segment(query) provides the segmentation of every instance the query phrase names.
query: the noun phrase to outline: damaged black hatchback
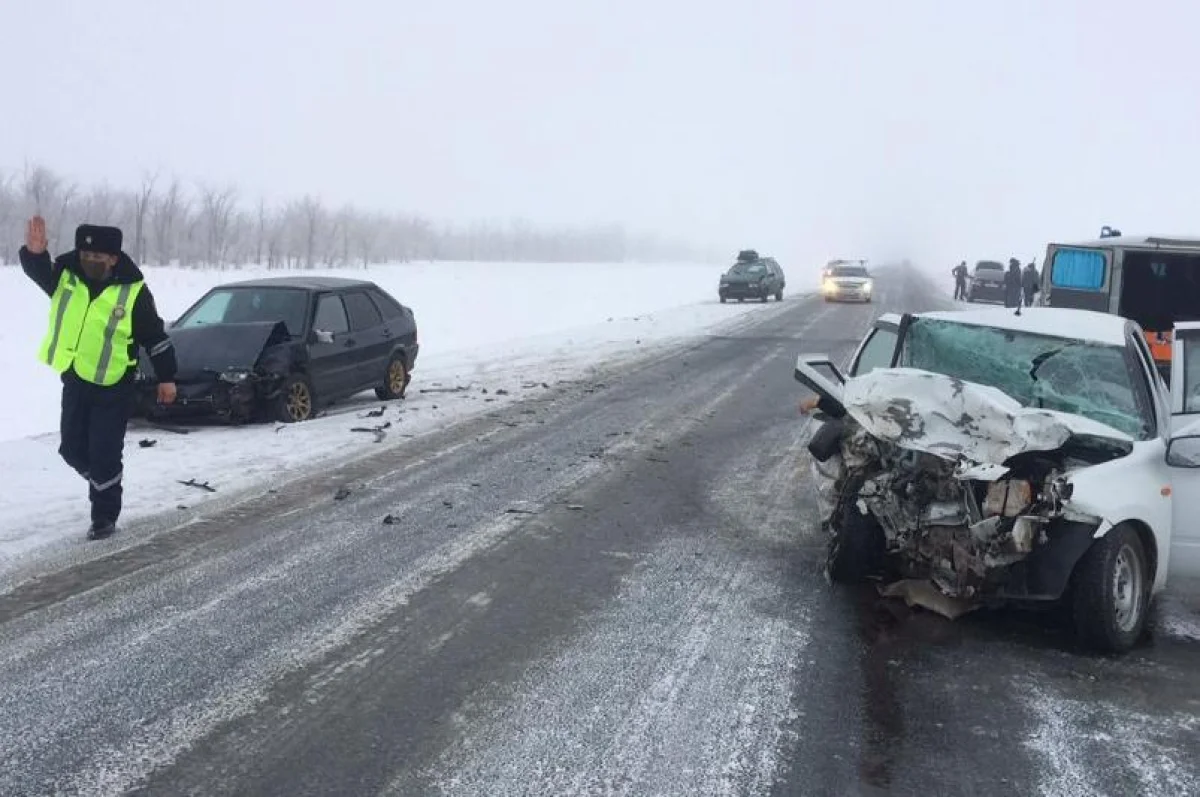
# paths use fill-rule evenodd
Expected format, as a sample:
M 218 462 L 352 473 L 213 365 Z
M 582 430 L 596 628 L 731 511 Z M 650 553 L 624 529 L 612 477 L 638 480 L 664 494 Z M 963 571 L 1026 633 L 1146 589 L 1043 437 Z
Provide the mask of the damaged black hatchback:
M 139 410 L 144 415 L 210 415 L 236 423 L 272 419 L 291 423 L 311 419 L 321 407 L 373 388 L 381 400 L 403 398 L 419 353 L 418 332 L 413 312 L 371 281 L 340 278 L 295 276 L 238 282 L 215 286 L 168 328 L 178 359 L 177 403 L 165 408 L 155 403 L 155 386 L 149 361 L 143 356 L 138 368 Z

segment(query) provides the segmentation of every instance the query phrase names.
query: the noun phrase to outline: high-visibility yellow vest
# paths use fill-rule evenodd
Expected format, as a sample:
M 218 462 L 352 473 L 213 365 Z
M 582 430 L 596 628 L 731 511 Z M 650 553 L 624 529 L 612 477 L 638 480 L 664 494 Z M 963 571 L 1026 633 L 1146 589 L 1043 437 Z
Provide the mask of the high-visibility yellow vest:
M 50 304 L 50 324 L 41 346 L 39 359 L 60 374 L 71 368 L 84 380 L 102 386 L 111 386 L 119 381 L 133 363 L 130 352 L 133 340 L 132 309 L 144 283 L 140 281 L 109 285 L 92 301 L 85 281 L 71 271 L 63 269 Z

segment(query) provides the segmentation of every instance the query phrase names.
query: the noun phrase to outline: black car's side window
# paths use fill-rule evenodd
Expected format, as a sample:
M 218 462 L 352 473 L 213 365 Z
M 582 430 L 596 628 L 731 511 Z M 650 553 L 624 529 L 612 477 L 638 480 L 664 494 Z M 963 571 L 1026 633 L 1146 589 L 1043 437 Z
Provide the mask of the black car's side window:
M 385 320 L 392 320 L 401 316 L 402 312 L 398 304 L 385 295 L 378 291 L 370 291 L 370 295 L 374 302 L 381 312 Z
M 344 299 L 349 313 L 352 331 L 357 332 L 382 325 L 382 318 L 378 310 L 373 303 L 364 292 L 357 291 L 345 294 Z
M 889 368 L 897 340 L 897 332 L 888 328 L 881 327 L 874 330 L 860 353 L 857 362 L 852 364 L 851 376 L 858 376 L 864 375 L 878 368 Z
M 346 311 L 341 298 L 335 294 L 327 294 L 320 297 L 313 325 L 314 330 L 320 330 L 336 334 L 349 332 L 349 326 Z

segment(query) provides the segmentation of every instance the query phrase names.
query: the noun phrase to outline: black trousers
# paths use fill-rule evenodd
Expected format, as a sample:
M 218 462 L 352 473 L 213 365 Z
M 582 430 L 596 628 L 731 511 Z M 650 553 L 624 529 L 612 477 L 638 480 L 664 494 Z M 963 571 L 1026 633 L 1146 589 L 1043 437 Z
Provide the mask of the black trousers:
M 132 383 L 124 381 L 109 388 L 87 383 L 69 371 L 63 378 L 59 453 L 68 464 L 88 480 L 92 523 L 117 522 L 122 506 L 123 451 L 127 426 L 132 413 L 135 397 Z
M 965 280 L 956 280 L 954 299 L 966 299 L 967 293 Z

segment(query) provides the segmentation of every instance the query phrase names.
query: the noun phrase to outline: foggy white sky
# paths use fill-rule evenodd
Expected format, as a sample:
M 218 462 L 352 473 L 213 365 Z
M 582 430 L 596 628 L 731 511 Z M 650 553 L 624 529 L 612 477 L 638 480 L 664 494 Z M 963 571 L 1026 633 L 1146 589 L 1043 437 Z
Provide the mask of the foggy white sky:
M 542 223 L 615 221 L 697 241 L 776 253 L 796 270 L 838 255 L 911 256 L 940 271 L 959 259 L 1042 256 L 1047 239 L 1092 237 L 1106 223 L 1128 232 L 1200 232 L 1196 203 L 1200 181 L 1200 74 L 1194 41 L 1200 6 L 1193 2 L 885 0 L 741 0 L 550 0 L 134 1 L 3 0 L 5 124 L 0 125 L 0 170 L 36 160 L 78 178 L 131 186 L 144 169 L 162 168 L 188 178 L 236 182 L 249 196 L 290 197 L 313 191 L 332 203 L 415 211 L 446 219 L 527 217 Z

